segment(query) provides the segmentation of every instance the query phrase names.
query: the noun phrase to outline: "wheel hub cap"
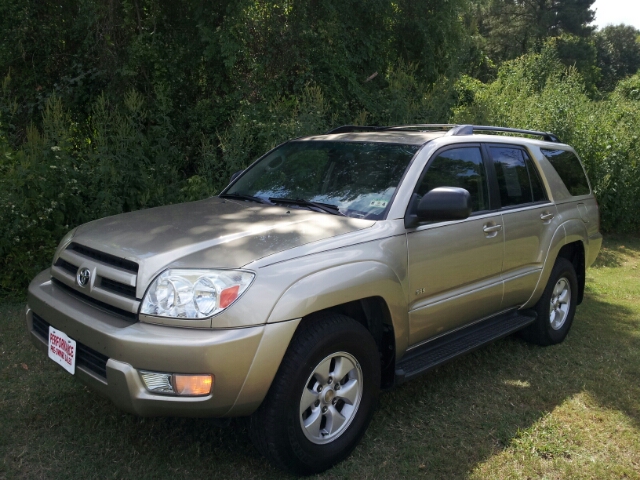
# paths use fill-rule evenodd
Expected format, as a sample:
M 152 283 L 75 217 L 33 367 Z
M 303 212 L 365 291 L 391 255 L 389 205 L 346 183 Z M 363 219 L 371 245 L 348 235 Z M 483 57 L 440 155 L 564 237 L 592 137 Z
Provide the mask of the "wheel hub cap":
M 363 376 L 361 367 L 356 359 L 351 354 L 344 352 L 338 352 L 326 357 L 315 367 L 303 388 L 299 409 L 299 416 L 301 428 L 307 439 L 316 444 L 325 444 L 334 440 L 344 433 L 355 417 L 362 397 L 363 387 Z
M 324 402 L 326 404 L 330 404 L 334 398 L 335 396 L 335 394 L 333 390 L 328 390 L 325 395 Z
M 550 303 L 549 319 L 551 327 L 555 330 L 559 330 L 565 323 L 569 313 L 571 298 L 571 288 L 568 279 L 562 277 L 557 282 L 552 292 Z

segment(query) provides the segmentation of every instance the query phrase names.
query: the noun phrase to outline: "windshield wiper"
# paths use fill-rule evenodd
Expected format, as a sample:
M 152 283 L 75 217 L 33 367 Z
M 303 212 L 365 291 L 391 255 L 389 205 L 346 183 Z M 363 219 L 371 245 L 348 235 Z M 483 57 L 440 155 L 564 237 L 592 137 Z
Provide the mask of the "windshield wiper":
M 263 198 L 259 197 L 241 194 L 231 193 L 226 193 L 218 195 L 221 198 L 226 198 L 244 200 L 271 205 L 271 203 Z
M 344 214 L 339 211 L 339 207 L 336 205 L 318 202 L 315 202 L 302 199 L 295 199 L 275 197 L 269 197 L 269 201 L 275 203 L 279 203 L 296 205 L 306 207 L 310 207 L 315 208 L 324 212 L 329 213 L 334 215 L 345 216 Z

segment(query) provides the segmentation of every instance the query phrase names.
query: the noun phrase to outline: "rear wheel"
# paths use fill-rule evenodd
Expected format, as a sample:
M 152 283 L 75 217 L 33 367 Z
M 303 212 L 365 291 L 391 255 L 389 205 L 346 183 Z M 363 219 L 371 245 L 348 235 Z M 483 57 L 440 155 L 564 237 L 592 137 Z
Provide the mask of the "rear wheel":
M 379 355 L 376 345 L 367 329 L 351 318 L 337 314 L 327 314 L 301 325 L 292 340 L 266 398 L 258 410 L 250 419 L 250 435 L 257 448 L 275 465 L 297 474 L 308 474 L 322 472 L 347 457 L 362 437 L 372 417 L 378 397 L 380 381 Z
M 564 258 L 557 258 L 548 282 L 542 296 L 534 308 L 537 314 L 537 320 L 522 331 L 522 336 L 525 340 L 544 346 L 560 343 L 564 340 L 568 333 L 574 318 L 577 303 L 578 285 L 577 276 L 572 263 Z

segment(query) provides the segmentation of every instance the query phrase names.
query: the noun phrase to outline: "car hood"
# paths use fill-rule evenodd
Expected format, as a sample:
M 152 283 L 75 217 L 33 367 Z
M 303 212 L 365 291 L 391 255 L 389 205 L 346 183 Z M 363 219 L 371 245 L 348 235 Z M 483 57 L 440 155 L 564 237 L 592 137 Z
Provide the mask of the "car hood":
M 78 228 L 72 240 L 76 243 L 139 263 L 137 288 L 143 288 L 159 273 L 167 267 L 238 268 L 266 256 L 302 245 L 369 227 L 376 222 L 315 212 L 307 210 L 259 204 L 214 197 L 201 201 L 165 206 L 108 217 L 85 224 Z

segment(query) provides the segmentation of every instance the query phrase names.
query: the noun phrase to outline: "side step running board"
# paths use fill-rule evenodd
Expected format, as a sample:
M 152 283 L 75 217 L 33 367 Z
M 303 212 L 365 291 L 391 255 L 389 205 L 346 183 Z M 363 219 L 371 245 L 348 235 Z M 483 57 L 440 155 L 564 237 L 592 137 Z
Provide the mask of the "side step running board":
M 429 342 L 407 353 L 397 365 L 395 373 L 396 386 L 412 378 L 444 363 L 454 358 L 500 338 L 504 337 L 534 322 L 536 318 L 535 312 L 512 312 L 482 321 Z

